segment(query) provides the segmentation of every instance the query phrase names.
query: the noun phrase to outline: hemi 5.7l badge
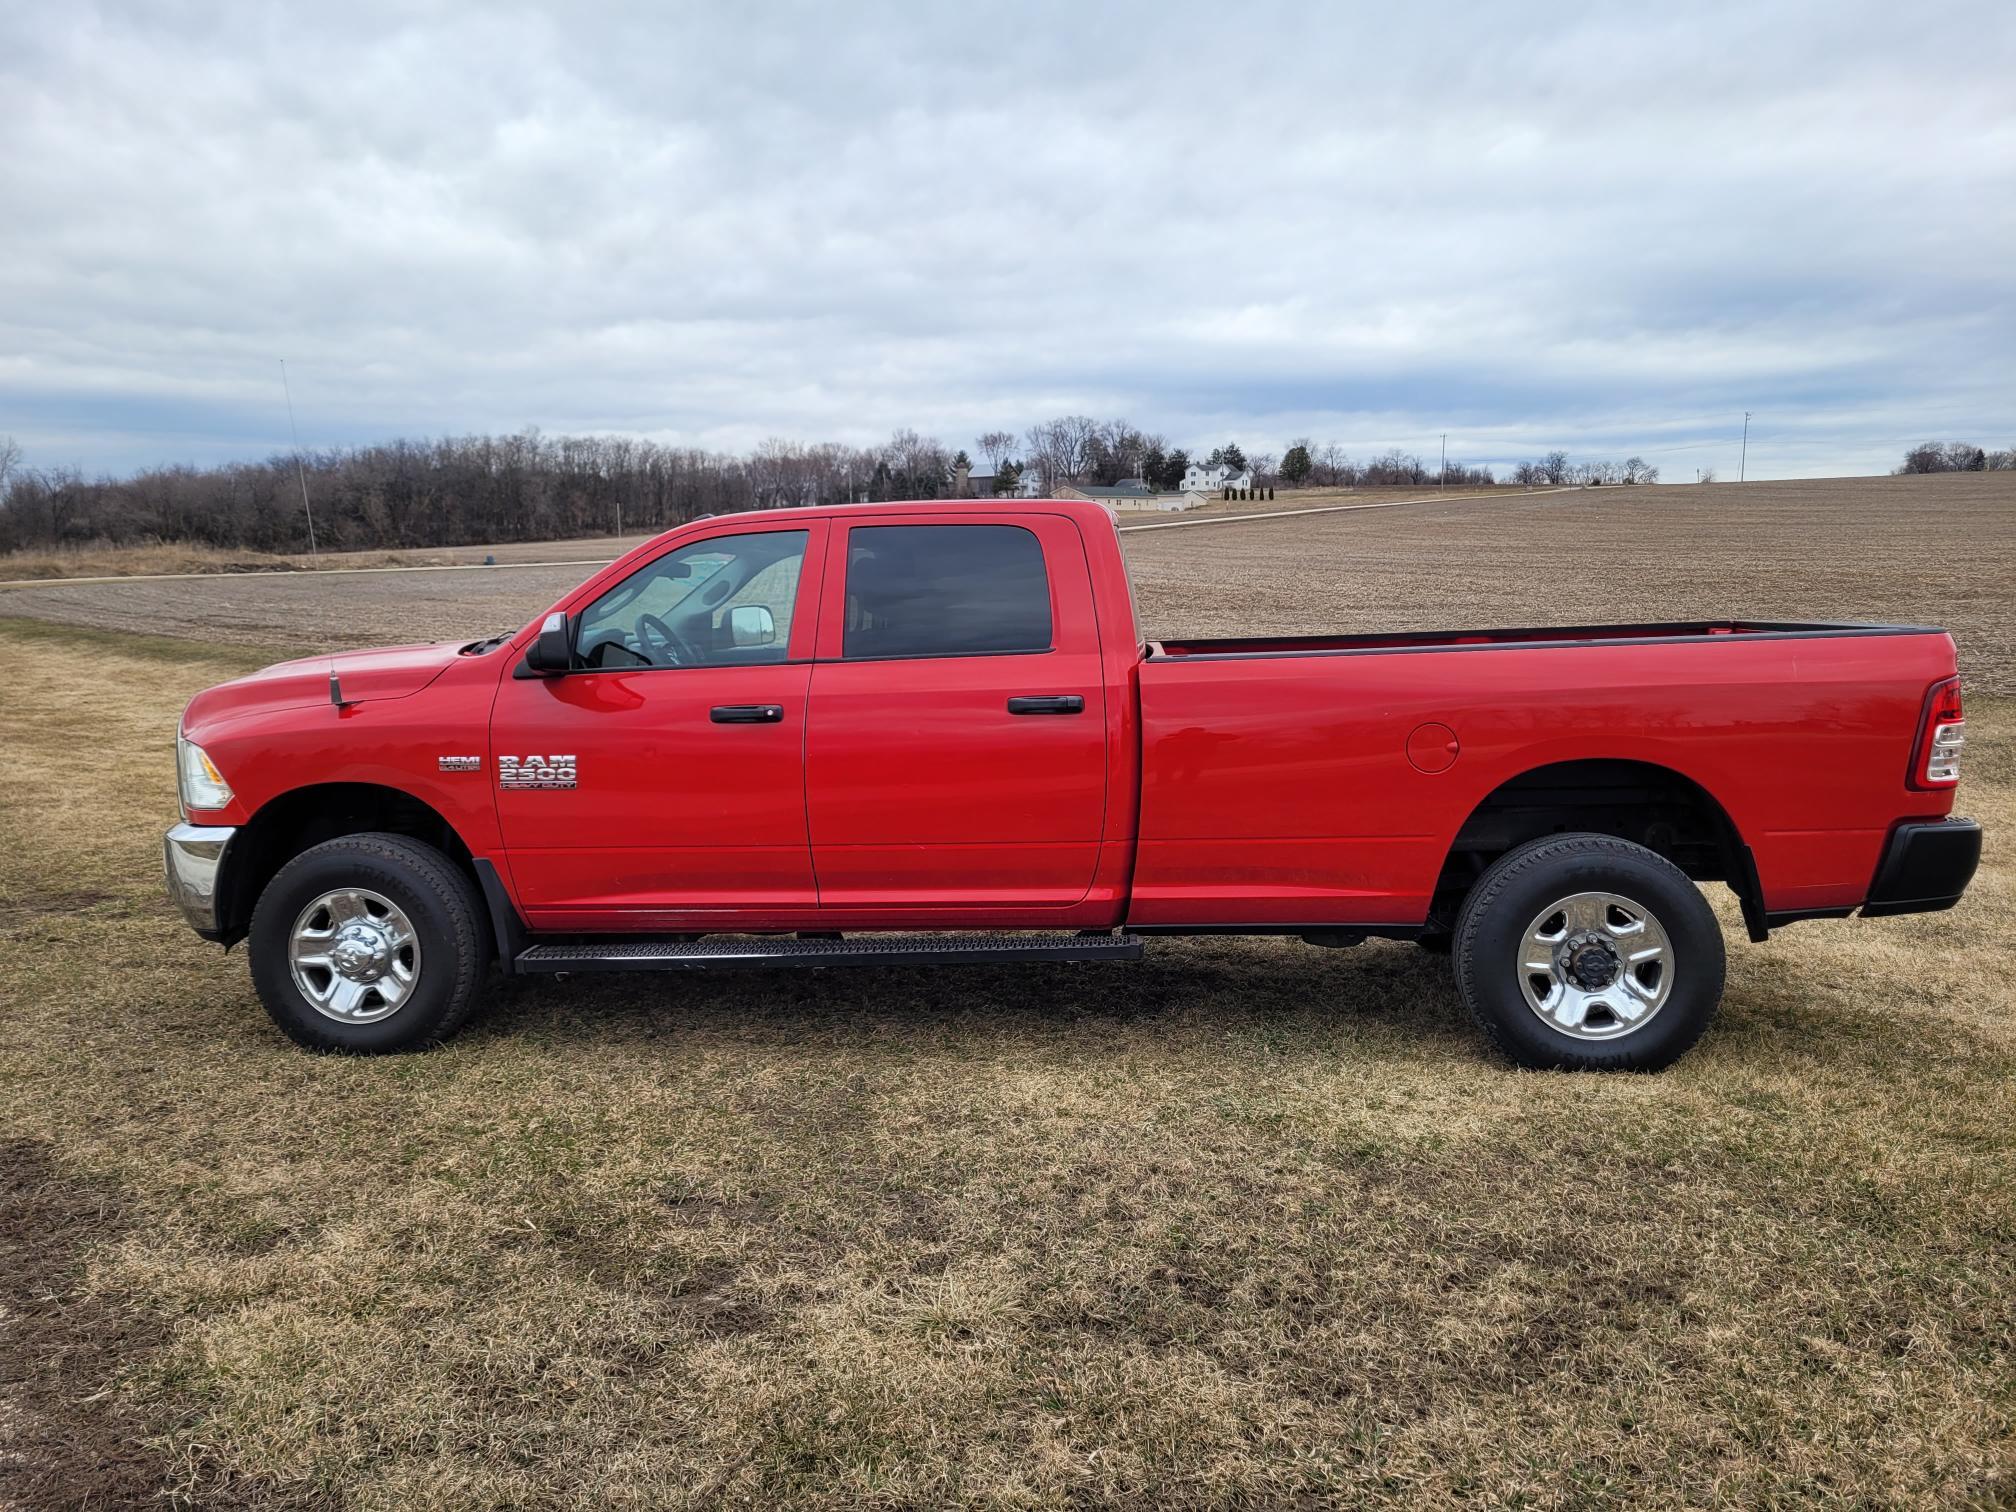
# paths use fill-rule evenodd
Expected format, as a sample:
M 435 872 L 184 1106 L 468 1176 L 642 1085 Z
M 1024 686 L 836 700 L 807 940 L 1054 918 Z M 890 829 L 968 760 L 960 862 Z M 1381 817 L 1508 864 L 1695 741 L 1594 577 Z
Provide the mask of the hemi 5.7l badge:
M 499 787 L 506 789 L 573 789 L 577 787 L 576 755 L 567 754 L 543 755 L 529 754 L 523 757 L 500 755 L 497 759 Z
M 481 770 L 482 758 L 477 755 L 443 755 L 438 758 L 438 769 L 443 772 L 472 772 Z

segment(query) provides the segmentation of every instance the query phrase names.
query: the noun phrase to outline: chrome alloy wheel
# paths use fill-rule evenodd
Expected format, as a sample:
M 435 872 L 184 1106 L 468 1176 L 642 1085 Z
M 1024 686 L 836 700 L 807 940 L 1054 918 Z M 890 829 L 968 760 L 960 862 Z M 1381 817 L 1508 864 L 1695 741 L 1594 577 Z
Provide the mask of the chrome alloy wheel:
M 1527 1005 L 1549 1028 L 1582 1040 L 1611 1040 L 1633 1033 L 1650 1021 L 1671 995 L 1674 965 L 1671 941 L 1658 919 L 1643 905 L 1617 894 L 1587 891 L 1562 898 L 1541 911 L 1524 932 L 1518 963 L 1519 982 Z
M 356 1024 L 376 1022 L 396 1013 L 409 999 L 417 983 L 422 959 L 416 929 L 401 908 L 378 893 L 352 887 L 327 892 L 313 900 L 297 917 L 289 939 L 289 963 L 294 984 L 315 1011 L 337 1022 Z

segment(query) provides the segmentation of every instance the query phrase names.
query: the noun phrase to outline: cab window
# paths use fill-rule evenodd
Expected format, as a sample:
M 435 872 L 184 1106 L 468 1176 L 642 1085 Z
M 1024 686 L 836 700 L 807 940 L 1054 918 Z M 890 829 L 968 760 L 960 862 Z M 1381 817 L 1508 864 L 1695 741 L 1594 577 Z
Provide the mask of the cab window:
M 1052 648 L 1051 598 L 1041 545 L 1034 532 L 1018 526 L 937 524 L 921 526 L 854 527 L 849 536 L 843 657 L 848 660 L 981 655 L 1044 652 Z
M 655 668 L 771 664 L 785 661 L 808 531 L 761 532 L 718 537 L 671 552 L 645 565 L 597 598 L 583 613 L 575 652 L 580 662 L 591 668 Z

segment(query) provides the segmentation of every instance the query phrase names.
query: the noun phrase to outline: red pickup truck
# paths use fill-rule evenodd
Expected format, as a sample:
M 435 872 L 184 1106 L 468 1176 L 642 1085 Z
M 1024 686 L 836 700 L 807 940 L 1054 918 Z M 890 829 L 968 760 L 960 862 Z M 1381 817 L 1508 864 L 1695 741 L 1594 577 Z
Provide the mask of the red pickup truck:
M 1953 641 L 1940 630 L 1912 626 L 1735 622 L 1299 638 L 1143 641 L 1112 514 L 1096 503 L 989 501 L 781 510 L 695 520 L 630 551 L 522 630 L 483 640 L 323 656 L 285 663 L 199 694 L 184 713 L 177 747 L 183 820 L 165 837 L 169 890 L 198 933 L 225 946 L 248 939 L 252 980 L 278 1026 L 313 1049 L 387 1051 L 441 1040 L 465 1020 L 494 963 L 504 974 L 1134 958 L 1156 934 L 1287 934 L 1324 947 L 1392 937 L 1451 952 L 1460 992 L 1493 1042 L 1527 1066 L 1647 1069 L 1669 1064 L 1707 1028 L 1724 984 L 1723 938 L 1697 881 L 1727 883 L 1753 941 L 1794 920 L 1943 909 L 1958 901 L 1979 859 L 1979 827 L 1950 817 L 1964 731 Z

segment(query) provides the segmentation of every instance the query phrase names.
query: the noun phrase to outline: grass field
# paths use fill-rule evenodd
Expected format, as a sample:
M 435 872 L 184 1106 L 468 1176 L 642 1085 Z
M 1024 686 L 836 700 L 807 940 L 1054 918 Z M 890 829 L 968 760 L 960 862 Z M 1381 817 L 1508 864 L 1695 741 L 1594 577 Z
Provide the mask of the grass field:
M 200 1506 L 598 1506 L 1381 1502 L 2003 1504 L 2016 1497 L 2016 999 L 2009 984 L 2016 876 L 1996 841 L 2016 823 L 2016 700 L 2016 678 L 2007 505 L 1956 490 L 1836 505 L 1789 484 L 1733 520 L 1701 507 L 1605 527 L 1595 496 L 1491 502 L 1487 528 L 1453 505 L 1293 524 L 1131 536 L 1156 630 L 1444 623 L 1702 611 L 1919 617 L 1963 627 L 1972 739 L 1962 805 L 1991 829 L 1984 872 L 1951 915 L 1799 925 L 1751 948 L 1717 889 L 1733 952 L 1724 1014 L 1696 1052 L 1659 1078 L 1579 1078 L 1509 1071 L 1462 1018 L 1445 963 L 1401 944 L 1325 953 L 1282 940 L 1172 942 L 1142 967 L 516 984 L 446 1050 L 384 1062 L 305 1058 L 265 1024 L 241 963 L 190 937 L 160 895 L 156 836 L 174 809 L 169 747 L 181 702 L 269 653 L 15 619 L 0 625 L 0 720 L 11 770 L 0 855 L 0 1507 L 134 1506 L 166 1493 Z M 556 593 L 518 583 L 432 594 L 446 575 L 388 579 L 382 595 L 305 579 L 268 647 L 519 622 Z M 203 629 L 200 599 L 153 599 L 176 630 Z M 243 636 L 266 610 L 220 598 L 211 613 Z

